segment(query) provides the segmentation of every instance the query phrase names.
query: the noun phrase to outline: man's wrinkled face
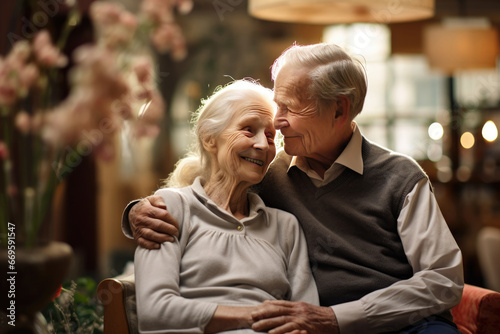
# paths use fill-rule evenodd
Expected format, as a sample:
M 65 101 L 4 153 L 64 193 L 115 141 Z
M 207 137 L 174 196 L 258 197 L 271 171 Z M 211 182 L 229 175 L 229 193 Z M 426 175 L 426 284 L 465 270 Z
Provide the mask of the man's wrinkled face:
M 217 152 L 217 162 L 223 175 L 233 178 L 235 182 L 243 182 L 251 184 L 256 184 L 260 182 L 265 174 L 276 153 L 276 149 L 274 140 L 276 132 L 273 125 L 273 111 L 269 106 L 257 103 L 246 106 L 235 113 L 231 122 L 216 140 Z
M 277 104 L 278 108 L 274 123 L 276 129 L 281 131 L 284 138 L 284 148 L 287 154 L 297 156 L 301 156 L 316 159 L 330 153 L 335 142 L 335 132 L 333 128 L 335 114 L 332 105 L 332 112 L 328 111 L 320 113 L 317 109 L 316 102 L 308 96 L 308 87 L 310 80 L 307 75 L 307 69 L 298 69 L 290 65 L 285 65 L 280 71 L 275 79 L 274 92 L 274 99 Z

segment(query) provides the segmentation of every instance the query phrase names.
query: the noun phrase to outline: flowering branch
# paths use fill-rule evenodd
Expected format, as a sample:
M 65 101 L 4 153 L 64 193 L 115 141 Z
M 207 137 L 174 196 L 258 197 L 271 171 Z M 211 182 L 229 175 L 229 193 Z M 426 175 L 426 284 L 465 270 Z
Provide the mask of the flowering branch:
M 192 7 L 192 0 L 143 0 L 140 11 L 137 16 L 127 11 L 120 5 L 99 1 L 93 2 L 90 9 L 90 15 L 96 31 L 96 44 L 79 46 L 72 55 L 74 64 L 69 73 L 70 93 L 62 100 L 55 89 L 59 84 L 60 71 L 68 65 L 68 58 L 60 52 L 66 42 L 70 32 L 81 20 L 76 7 L 71 8 L 57 43 L 53 45 L 50 33 L 45 30 L 38 32 L 32 41 L 18 41 L 6 58 L 0 57 L 0 116 L 2 123 L 0 131 L 0 231 L 2 244 L 6 245 L 7 227 L 9 221 L 15 223 L 28 248 L 38 243 L 39 232 L 47 219 L 57 185 L 75 166 L 67 162 L 84 154 L 92 153 L 104 159 L 113 159 L 113 136 L 122 129 L 129 129 L 131 137 L 154 136 L 159 132 L 158 122 L 164 112 L 164 103 L 155 85 L 151 58 L 137 52 L 143 48 L 144 35 L 149 36 L 153 47 L 162 52 L 170 52 L 173 58 L 181 59 L 186 55 L 184 38 L 174 20 L 174 9 L 186 14 Z

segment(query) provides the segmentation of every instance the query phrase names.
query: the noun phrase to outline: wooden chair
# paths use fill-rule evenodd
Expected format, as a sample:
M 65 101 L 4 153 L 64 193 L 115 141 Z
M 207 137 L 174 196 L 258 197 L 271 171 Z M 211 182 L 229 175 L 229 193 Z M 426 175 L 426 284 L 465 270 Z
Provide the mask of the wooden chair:
M 135 287 L 134 274 L 123 277 L 107 278 L 100 282 L 97 289 L 97 296 L 102 303 L 104 308 L 104 323 L 103 334 L 138 334 L 138 328 L 136 308 Z
M 465 284 L 462 299 L 460 303 L 452 309 L 454 320 L 459 330 L 464 334 L 498 334 L 500 329 L 500 293 L 490 290 L 467 284 Z M 98 297 L 104 305 L 104 334 L 138 334 L 135 295 L 135 285 L 133 279 L 133 275 L 122 278 L 109 278 L 104 280 L 99 284 L 97 292 Z

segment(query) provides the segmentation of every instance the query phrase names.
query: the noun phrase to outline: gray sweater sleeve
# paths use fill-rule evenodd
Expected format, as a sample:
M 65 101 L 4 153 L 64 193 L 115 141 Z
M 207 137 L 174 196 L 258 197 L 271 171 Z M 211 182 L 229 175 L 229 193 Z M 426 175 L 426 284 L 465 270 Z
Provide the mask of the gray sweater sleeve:
M 216 304 L 187 299 L 180 296 L 179 285 L 179 264 L 181 256 L 180 243 L 177 239 L 174 243 L 163 243 L 160 250 L 149 250 L 138 247 L 135 254 L 135 267 L 137 307 L 140 333 L 203 333 L 205 327 L 212 317 L 217 307 Z
M 189 236 L 189 222 L 182 219 L 182 209 L 184 205 L 179 195 L 168 191 L 169 196 L 163 196 L 166 203 L 170 209 L 171 214 L 178 219 L 180 226 L 180 236 L 173 243 L 167 242 L 162 244 L 160 250 L 149 250 L 139 247 L 135 251 L 135 271 L 137 306 L 140 333 L 203 333 L 205 327 L 211 319 L 217 307 L 217 304 L 187 299 L 180 296 L 180 286 L 179 281 L 182 250 L 186 243 Z M 163 191 L 162 195 L 167 194 Z

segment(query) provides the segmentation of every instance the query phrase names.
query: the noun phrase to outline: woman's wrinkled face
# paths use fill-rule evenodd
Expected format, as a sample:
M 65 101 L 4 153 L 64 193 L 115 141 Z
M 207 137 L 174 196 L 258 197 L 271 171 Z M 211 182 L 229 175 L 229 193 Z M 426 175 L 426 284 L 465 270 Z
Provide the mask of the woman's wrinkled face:
M 229 177 L 238 183 L 248 183 L 251 185 L 259 183 L 265 175 L 269 165 L 274 158 L 276 153 L 275 140 L 275 131 L 273 123 L 273 111 L 270 106 L 260 103 L 248 104 L 236 112 L 227 128 L 220 134 L 216 141 L 216 160 L 222 177 Z

